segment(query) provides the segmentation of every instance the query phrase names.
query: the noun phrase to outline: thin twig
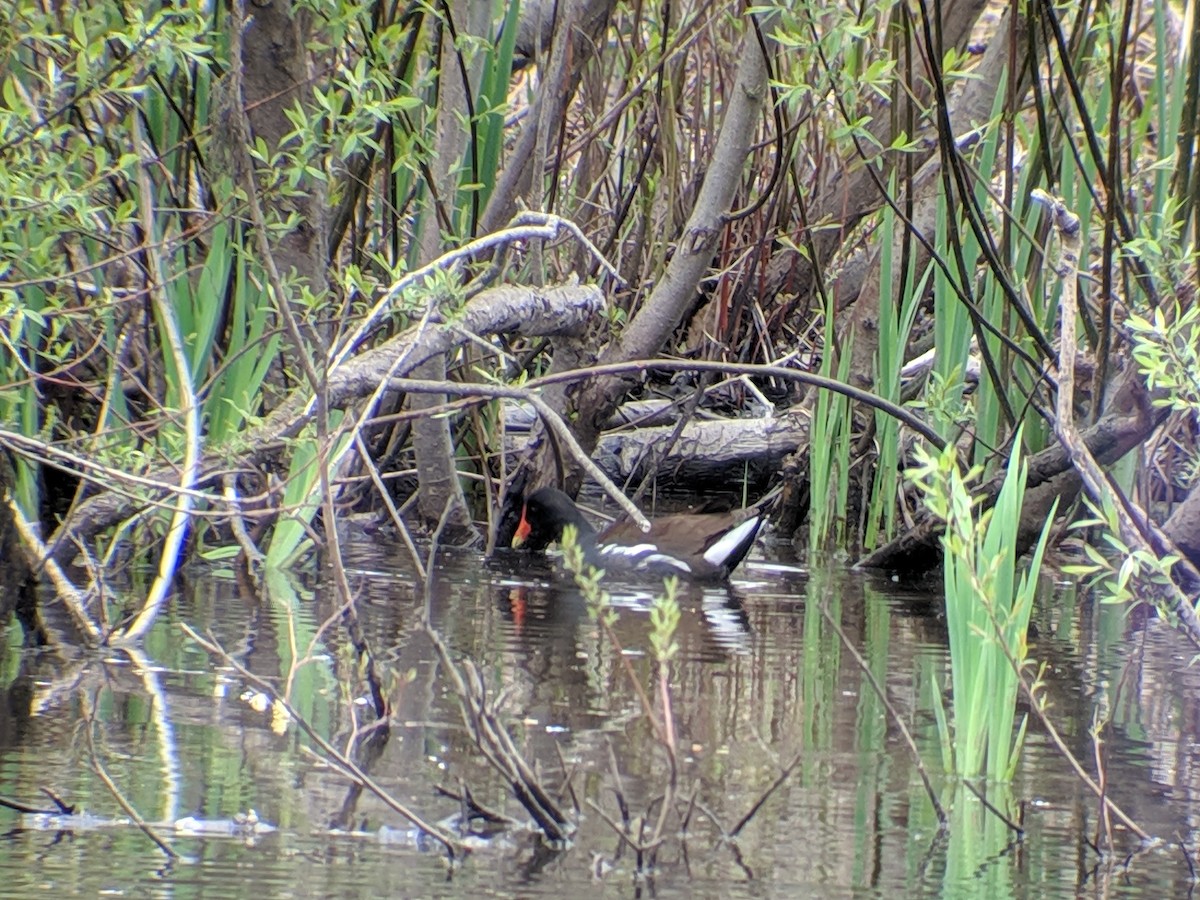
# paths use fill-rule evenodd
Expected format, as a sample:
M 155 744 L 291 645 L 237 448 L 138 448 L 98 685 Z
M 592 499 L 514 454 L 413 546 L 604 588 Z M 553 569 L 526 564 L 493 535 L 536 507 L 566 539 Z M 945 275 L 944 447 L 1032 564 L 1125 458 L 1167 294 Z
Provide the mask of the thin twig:
M 1194 886 L 1197 881 L 1197 872 L 1195 864 L 1192 859 L 1192 854 L 1185 845 L 1182 839 L 1177 837 L 1176 844 L 1180 849 L 1189 869 L 1191 880 Z
M 367 469 L 369 476 L 386 508 L 392 521 L 409 553 L 419 580 L 424 582 L 428 573 L 419 552 L 405 523 L 395 505 L 374 461 L 371 457 L 363 439 L 361 431 L 356 431 L 354 437 L 355 445 L 362 463 Z
M 997 627 L 993 636 L 1016 676 L 1021 690 L 1049 739 L 1063 758 L 1067 760 L 1076 775 L 1100 801 L 1106 809 L 1110 810 L 1127 828 L 1143 841 L 1152 841 L 1152 837 L 1145 831 L 1109 797 L 1102 786 L 1093 780 L 1067 745 L 1045 711 L 1044 705 L 1038 697 L 1034 686 L 1025 678 L 1022 668 L 1002 634 Z M 997 624 L 993 615 L 993 625 Z
M 237 491 L 236 476 L 226 475 L 223 480 L 223 496 L 230 510 L 230 526 L 235 539 L 242 550 L 248 569 L 256 582 L 261 582 L 261 570 L 265 560 L 265 556 L 254 543 L 246 528 Z
M 251 672 L 243 666 L 226 651 L 214 637 L 203 638 L 185 623 L 180 623 L 181 630 L 204 650 L 220 658 L 244 679 L 280 704 L 289 716 L 330 761 L 337 765 L 350 777 L 358 781 L 392 810 L 441 843 L 452 861 L 466 854 L 466 849 L 451 835 L 396 800 L 355 763 L 328 743 L 308 722 L 270 683 Z
M 989 812 L 1002 822 L 1017 835 L 1018 839 L 1023 839 L 1026 830 L 1020 825 L 1014 822 L 986 798 L 984 794 L 972 783 L 965 778 L 961 781 L 967 789 L 977 798 Z
M 1144 514 L 1137 517 L 1151 529 L 1148 537 L 1138 525 L 1123 493 L 1115 489 L 1079 435 L 1074 420 L 1074 412 L 1077 296 L 1078 286 L 1077 272 L 1082 242 L 1080 219 L 1067 209 L 1063 200 L 1036 189 L 1031 197 L 1047 207 L 1060 236 L 1061 260 L 1053 269 L 1062 281 L 1060 296 L 1060 348 L 1058 362 L 1058 390 L 1055 431 L 1087 491 L 1098 502 L 1107 497 L 1112 499 L 1122 541 L 1160 559 L 1163 547 L 1176 557 L 1174 565 L 1190 584 L 1200 583 L 1200 574 L 1184 555 L 1169 546 L 1170 542 L 1161 532 L 1154 532 Z M 1172 577 L 1164 586 L 1170 589 L 1167 606 L 1177 617 L 1185 635 L 1195 646 L 1200 647 L 1200 620 L 1191 600 Z M 1150 537 L 1161 546 L 1155 548 Z
M 193 500 L 220 505 L 220 499 L 210 492 L 182 486 L 177 483 L 162 481 L 109 466 L 83 455 L 64 450 L 53 442 L 31 437 L 0 427 L 0 445 L 20 456 L 73 475 L 114 493 L 121 492 L 120 484 L 171 494 L 186 494 Z M 175 508 L 172 502 L 149 499 L 130 489 L 122 495 L 150 506 L 157 506 L 169 510 Z
M 93 732 L 94 723 L 92 705 L 85 701 L 86 728 L 85 733 L 93 771 L 105 785 L 117 803 L 136 826 L 171 860 L 177 860 L 181 858 L 180 854 L 145 821 L 125 797 L 108 774 L 100 760 L 95 747 Z
M 778 775 L 771 785 L 765 790 L 750 808 L 728 833 L 728 838 L 735 839 L 741 831 L 761 808 L 772 794 L 786 781 L 803 757 L 803 753 L 799 752 L 794 758 Z
M 940 451 L 946 449 L 946 442 L 931 425 L 911 410 L 862 389 L 813 372 L 777 365 L 654 358 L 618 363 L 608 363 L 561 371 L 527 380 L 523 387 L 527 392 L 555 385 L 574 382 L 601 376 L 643 374 L 651 371 L 735 373 L 752 377 L 771 378 L 794 382 L 839 394 L 875 410 L 879 410 L 912 430 Z M 475 394 L 482 398 L 492 398 L 482 385 L 457 383 L 459 390 L 445 392 L 468 396 Z M 455 409 L 455 405 L 447 405 L 446 410 Z M 440 385 L 444 382 L 429 382 Z
M 654 850 L 664 842 L 664 838 L 658 837 L 648 843 L 642 844 L 637 841 L 596 802 L 589 798 L 586 802 L 591 808 L 597 812 L 624 844 L 636 853 L 641 854 Z
M 444 642 L 432 624 L 431 599 L 433 595 L 433 579 L 436 571 L 435 558 L 441 533 L 449 518 L 451 503 L 447 500 L 431 541 L 424 585 L 425 600 L 422 616 L 422 625 L 437 654 L 458 700 L 464 723 L 476 746 L 494 769 L 507 779 L 515 797 L 532 817 L 547 838 L 558 843 L 567 840 L 575 828 L 574 824 L 551 798 L 516 747 L 507 731 L 499 722 L 487 698 L 486 684 L 481 673 L 469 660 L 463 660 L 463 671 L 454 663 Z
M 61 809 L 53 810 L 29 806 L 18 801 L 13 800 L 0 796 L 0 807 L 6 808 L 21 814 L 28 815 L 53 816 L 54 815 L 70 815 L 70 812 L 65 812 Z
M 503 398 L 525 401 L 532 405 L 560 443 L 567 448 L 573 458 L 639 526 L 644 531 L 649 529 L 649 521 L 607 476 L 580 445 L 569 427 L 555 411 L 535 392 L 527 388 L 475 383 L 468 384 L 450 381 L 429 381 L 398 377 L 389 379 L 388 384 L 396 390 L 417 393 L 441 393 L 472 397 Z
M 580 813 L 579 800 L 574 788 L 574 777 L 578 767 L 576 764 L 568 770 L 561 744 L 555 740 L 553 745 L 558 758 L 562 775 L 562 787 L 560 791 L 560 798 L 565 795 L 570 797 L 576 816 Z
M 1101 790 L 1100 803 L 1100 813 L 1097 819 L 1097 829 L 1096 844 L 1102 844 L 1110 848 L 1114 847 L 1111 818 L 1108 807 L 1105 801 L 1108 795 L 1107 771 L 1104 762 L 1100 732 L 1103 726 L 1096 722 L 1091 730 L 1093 753 L 1093 761 L 1095 765 L 1097 774 L 1097 782 Z

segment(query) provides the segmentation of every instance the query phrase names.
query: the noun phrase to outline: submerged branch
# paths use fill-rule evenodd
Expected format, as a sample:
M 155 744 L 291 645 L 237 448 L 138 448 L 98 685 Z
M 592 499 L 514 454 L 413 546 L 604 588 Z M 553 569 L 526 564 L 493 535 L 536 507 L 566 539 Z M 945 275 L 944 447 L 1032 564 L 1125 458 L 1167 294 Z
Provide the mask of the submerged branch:
M 935 792 L 914 739 L 903 718 L 891 703 L 882 686 L 855 645 L 849 639 L 840 625 L 831 614 L 825 601 L 821 600 L 819 607 L 823 616 L 837 634 L 842 645 L 854 658 L 856 663 L 903 737 L 941 827 L 946 828 L 948 821 L 948 817 Z
M 148 822 L 141 816 L 112 780 L 99 758 L 95 745 L 93 730 L 96 725 L 93 706 L 84 699 L 85 708 L 84 712 L 86 721 L 84 729 L 89 752 L 92 770 L 106 787 L 117 803 L 135 825 L 172 861 L 179 860 L 181 856 Z
M 735 839 L 777 789 L 784 784 L 802 760 L 804 756 L 803 752 L 796 755 L 790 763 L 781 770 L 772 783 L 756 800 L 749 809 L 727 834 L 728 838 Z M 940 813 L 940 807 L 936 807 Z
M 86 595 L 77 588 L 63 571 L 58 562 L 50 556 L 47 548 L 40 540 L 35 529 L 26 519 L 19 506 L 11 496 L 6 496 L 5 501 L 18 536 L 31 555 L 44 566 L 58 597 L 64 604 L 76 625 L 91 644 L 98 645 L 102 639 L 102 633 L 86 610 Z
M 426 621 L 425 630 L 450 681 L 450 686 L 459 701 L 464 724 L 469 735 L 488 763 L 507 780 L 514 796 L 532 817 L 547 839 L 557 842 L 567 841 L 574 832 L 575 825 L 550 796 L 533 770 L 523 758 L 497 716 L 494 702 L 488 700 L 486 685 L 479 670 L 467 660 L 463 665 L 465 672 L 454 663 L 448 649 L 435 629 Z

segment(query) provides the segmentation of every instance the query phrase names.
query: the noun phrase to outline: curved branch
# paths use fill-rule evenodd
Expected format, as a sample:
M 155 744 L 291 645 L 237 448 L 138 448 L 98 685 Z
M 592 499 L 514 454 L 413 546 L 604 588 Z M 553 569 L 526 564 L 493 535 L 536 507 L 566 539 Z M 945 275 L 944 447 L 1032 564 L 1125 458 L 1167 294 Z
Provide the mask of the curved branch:
M 1032 198 L 1047 207 L 1060 236 L 1062 261 L 1054 270 L 1062 282 L 1060 297 L 1060 319 L 1059 390 L 1055 430 L 1089 494 L 1098 502 L 1107 496 L 1111 500 L 1119 523 L 1121 540 L 1159 558 L 1169 555 L 1178 557 L 1172 566 L 1176 576 L 1169 581 L 1171 592 L 1167 599 L 1168 606 L 1178 619 L 1183 633 L 1196 647 L 1200 648 L 1200 619 L 1191 599 L 1179 585 L 1181 579 L 1192 591 L 1200 581 L 1200 574 L 1166 539 L 1143 515 L 1135 516 L 1132 505 L 1122 492 L 1116 489 L 1080 437 L 1074 419 L 1074 369 L 1076 349 L 1075 328 L 1078 282 L 1076 275 L 1082 243 L 1080 219 L 1058 198 L 1036 188 Z
M 472 298 L 451 321 L 418 324 L 384 343 L 347 360 L 328 375 L 328 407 L 340 407 L 372 395 L 379 387 L 381 372 L 403 377 L 431 356 L 449 353 L 482 335 L 519 334 L 532 337 L 579 332 L 604 309 L 604 296 L 596 286 L 571 285 L 539 289 L 505 287 L 489 289 Z M 231 454 L 230 448 L 213 449 L 202 461 L 195 483 L 186 491 L 177 486 L 177 470 L 164 467 L 138 477 L 101 468 L 42 442 L 36 444 L 0 429 L 0 444 L 23 454 L 52 454 L 56 466 L 77 468 L 88 476 L 107 479 L 102 491 L 75 506 L 48 543 L 50 556 L 61 563 L 75 551 L 70 537 L 89 537 L 127 516 L 131 499 L 113 488 L 113 484 L 135 484 L 160 494 L 185 494 L 197 500 L 196 488 L 203 488 L 236 465 L 253 465 L 277 449 L 281 440 L 297 435 L 312 415 L 312 393 L 306 384 L 254 429 L 241 436 L 242 445 Z M 218 492 L 199 495 L 218 510 L 228 508 Z

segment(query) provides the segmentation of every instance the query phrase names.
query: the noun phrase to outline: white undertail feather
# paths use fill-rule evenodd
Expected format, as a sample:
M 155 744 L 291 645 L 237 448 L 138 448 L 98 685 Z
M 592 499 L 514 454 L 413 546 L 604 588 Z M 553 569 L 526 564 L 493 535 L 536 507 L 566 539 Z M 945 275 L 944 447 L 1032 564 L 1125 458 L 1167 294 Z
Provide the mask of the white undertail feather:
M 730 557 L 749 540 L 759 527 L 761 517 L 752 517 L 737 525 L 712 544 L 703 554 L 704 559 L 710 564 L 717 567 L 723 566 Z

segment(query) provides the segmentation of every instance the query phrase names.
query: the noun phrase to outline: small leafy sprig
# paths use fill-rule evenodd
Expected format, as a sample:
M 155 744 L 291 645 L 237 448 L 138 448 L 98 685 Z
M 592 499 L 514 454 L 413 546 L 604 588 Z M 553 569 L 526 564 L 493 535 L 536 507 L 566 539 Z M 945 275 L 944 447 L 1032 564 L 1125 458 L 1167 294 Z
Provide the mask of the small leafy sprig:
M 1132 313 L 1125 322 L 1133 336 L 1133 355 L 1142 374 L 1146 376 L 1148 388 L 1163 389 L 1167 396 L 1155 399 L 1155 404 L 1168 407 L 1175 411 L 1189 411 L 1200 414 L 1200 308 L 1193 306 L 1184 311 L 1179 310 L 1177 301 L 1173 316 L 1166 315 L 1162 308 L 1156 308 L 1143 317 Z
M 617 619 L 617 611 L 613 608 L 609 593 L 600 586 L 605 572 L 585 562 L 583 549 L 578 539 L 578 531 L 575 526 L 569 525 L 564 528 L 560 544 L 562 549 L 564 566 L 570 573 L 583 594 L 592 620 L 609 629 Z
M 1109 496 L 1099 506 L 1085 495 L 1084 499 L 1091 515 L 1075 522 L 1072 527 L 1076 529 L 1100 528 L 1102 546 L 1098 547 L 1084 541 L 1082 549 L 1088 561 L 1063 566 L 1062 571 L 1066 574 L 1085 577 L 1089 588 L 1099 588 L 1101 602 L 1110 604 L 1131 603 L 1152 598 L 1156 601 L 1167 595 L 1165 589 L 1171 583 L 1170 571 L 1179 558 L 1172 554 L 1161 558 L 1148 551 L 1130 548 L 1120 537 L 1120 527 L 1115 509 Z M 1163 603 L 1155 602 L 1160 609 L 1166 609 Z
M 650 621 L 651 625 L 650 640 L 655 657 L 660 664 L 668 663 L 677 655 L 679 648 L 674 636 L 681 618 L 681 613 L 678 601 L 679 583 L 676 577 L 672 576 L 664 579 L 664 592 L 653 599 L 650 609 Z

